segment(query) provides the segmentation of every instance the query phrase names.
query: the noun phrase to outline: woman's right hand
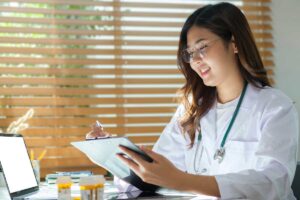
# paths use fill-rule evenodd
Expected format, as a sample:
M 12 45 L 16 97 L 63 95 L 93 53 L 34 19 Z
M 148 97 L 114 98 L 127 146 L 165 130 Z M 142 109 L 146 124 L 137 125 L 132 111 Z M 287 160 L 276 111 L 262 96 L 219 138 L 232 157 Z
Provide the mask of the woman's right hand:
M 94 139 L 101 138 L 110 137 L 111 135 L 111 134 L 105 131 L 104 132 L 104 128 L 96 122 L 97 123 L 92 124 L 91 129 L 92 127 L 92 130 L 86 134 L 86 139 Z

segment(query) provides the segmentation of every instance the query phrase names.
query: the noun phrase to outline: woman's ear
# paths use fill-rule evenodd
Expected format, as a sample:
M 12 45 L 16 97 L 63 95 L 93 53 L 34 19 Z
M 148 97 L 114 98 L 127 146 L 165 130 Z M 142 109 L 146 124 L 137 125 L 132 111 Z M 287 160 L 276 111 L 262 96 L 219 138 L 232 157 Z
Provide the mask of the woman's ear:
M 238 49 L 236 44 L 235 41 L 234 37 L 232 35 L 231 42 L 232 40 L 232 45 L 234 46 L 232 46 L 235 54 L 239 53 L 238 52 Z

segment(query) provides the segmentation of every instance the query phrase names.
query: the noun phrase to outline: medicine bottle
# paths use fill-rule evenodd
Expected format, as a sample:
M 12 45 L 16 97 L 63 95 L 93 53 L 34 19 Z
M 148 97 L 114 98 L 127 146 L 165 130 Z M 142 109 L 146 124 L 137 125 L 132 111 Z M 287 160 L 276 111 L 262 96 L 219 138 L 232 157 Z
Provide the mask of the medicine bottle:
M 104 184 L 105 180 L 103 176 L 104 175 L 93 175 L 95 176 L 81 177 L 79 183 L 81 196 L 81 200 L 103 200 L 104 198 Z
M 58 194 L 58 200 L 71 200 L 71 187 L 73 182 L 72 181 L 70 177 L 71 176 L 58 176 L 56 184 L 57 182 Z

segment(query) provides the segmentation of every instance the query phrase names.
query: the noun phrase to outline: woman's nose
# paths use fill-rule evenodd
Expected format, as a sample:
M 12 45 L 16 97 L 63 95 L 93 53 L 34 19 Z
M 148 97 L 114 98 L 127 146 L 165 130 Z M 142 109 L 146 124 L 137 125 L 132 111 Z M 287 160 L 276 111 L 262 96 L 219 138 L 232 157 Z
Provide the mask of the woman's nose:
M 194 52 L 192 58 L 191 57 L 191 62 L 194 62 L 203 61 L 203 59 L 199 53 L 198 52 Z
M 193 55 L 193 57 L 191 58 L 191 62 L 202 62 L 203 60 L 201 56 L 197 54 Z

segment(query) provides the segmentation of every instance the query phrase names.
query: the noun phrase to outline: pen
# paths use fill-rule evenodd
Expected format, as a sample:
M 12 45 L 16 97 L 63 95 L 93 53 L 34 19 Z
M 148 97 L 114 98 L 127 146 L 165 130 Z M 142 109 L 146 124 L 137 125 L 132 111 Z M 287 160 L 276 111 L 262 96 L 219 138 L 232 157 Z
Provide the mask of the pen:
M 46 148 L 40 155 L 38 158 L 38 160 L 39 160 L 43 159 L 47 151 Z
M 34 160 L 34 152 L 31 148 L 30 153 L 30 159 L 33 160 Z
M 90 171 L 84 170 L 86 171 L 72 171 L 66 172 L 56 171 L 56 174 L 61 175 L 67 175 L 65 176 L 74 175 L 90 175 L 94 174 Z
M 96 139 L 101 139 L 110 138 L 110 136 L 108 135 L 104 135 L 102 136 L 98 136 L 94 138 Z M 96 121 L 96 127 L 102 128 L 101 129 L 103 132 L 103 126 L 97 119 Z
M 103 125 L 97 120 L 96 121 L 96 126 L 98 127 L 102 127 L 103 129 Z

